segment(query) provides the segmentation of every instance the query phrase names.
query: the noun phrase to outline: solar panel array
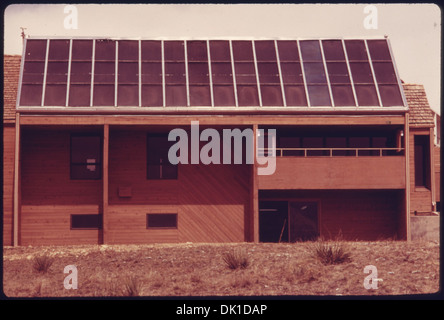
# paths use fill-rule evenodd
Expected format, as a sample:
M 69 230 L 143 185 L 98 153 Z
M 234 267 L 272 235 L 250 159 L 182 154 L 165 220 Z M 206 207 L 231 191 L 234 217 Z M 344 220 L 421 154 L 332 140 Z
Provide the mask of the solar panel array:
M 395 68 L 387 39 L 349 39 L 283 40 L 121 40 L 99 39 L 27 39 L 25 43 L 23 68 L 21 78 L 19 106 L 37 107 L 41 106 L 100 107 L 128 106 L 151 107 L 361 107 L 401 107 L 405 106 L 399 79 Z

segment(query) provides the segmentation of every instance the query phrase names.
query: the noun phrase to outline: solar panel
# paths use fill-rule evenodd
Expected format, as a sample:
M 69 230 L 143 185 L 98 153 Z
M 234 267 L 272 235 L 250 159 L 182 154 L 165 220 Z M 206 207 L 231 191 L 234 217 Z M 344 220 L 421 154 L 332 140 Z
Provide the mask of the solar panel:
M 247 107 L 314 107 L 348 107 L 363 108 L 386 107 L 405 107 L 402 89 L 387 39 L 331 39 L 279 40 L 168 40 L 54 39 L 28 38 L 25 42 L 23 65 L 20 86 L 19 106 L 30 107 Z

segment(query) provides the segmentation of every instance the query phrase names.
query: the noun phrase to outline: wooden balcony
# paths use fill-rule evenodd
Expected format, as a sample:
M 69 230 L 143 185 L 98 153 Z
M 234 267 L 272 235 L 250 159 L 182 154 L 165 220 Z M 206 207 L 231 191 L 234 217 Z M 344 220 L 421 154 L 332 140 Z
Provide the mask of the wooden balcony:
M 404 150 L 400 148 L 276 148 L 276 169 L 273 175 L 257 175 L 258 189 L 404 189 L 406 185 L 406 175 Z M 259 150 L 259 158 L 265 154 Z

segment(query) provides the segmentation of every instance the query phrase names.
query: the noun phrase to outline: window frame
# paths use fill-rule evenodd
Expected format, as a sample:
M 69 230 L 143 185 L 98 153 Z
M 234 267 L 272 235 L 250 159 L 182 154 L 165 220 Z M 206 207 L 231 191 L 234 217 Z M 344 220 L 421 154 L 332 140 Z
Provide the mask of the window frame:
M 70 214 L 70 230 L 102 230 L 103 228 L 103 215 L 99 213 L 95 213 L 97 214 Z M 85 217 L 86 216 L 92 217 L 93 216 L 97 216 L 97 220 L 98 224 L 96 227 L 73 227 L 73 218 L 75 217 L 79 217 L 81 216 Z
M 177 230 L 178 228 L 178 214 L 176 213 L 147 213 L 146 216 L 146 229 L 149 230 L 159 230 L 157 229 L 166 230 L 164 229 Z M 149 224 L 149 220 L 150 222 L 149 216 L 173 216 L 175 217 L 174 221 L 174 225 L 170 226 L 150 226 Z

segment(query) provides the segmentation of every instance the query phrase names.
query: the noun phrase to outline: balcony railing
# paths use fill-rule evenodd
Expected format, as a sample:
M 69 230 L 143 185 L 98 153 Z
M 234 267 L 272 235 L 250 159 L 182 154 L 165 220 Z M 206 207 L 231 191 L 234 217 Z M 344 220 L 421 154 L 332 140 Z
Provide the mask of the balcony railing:
M 275 148 L 275 156 L 279 157 L 294 156 L 301 157 L 322 156 L 326 157 L 345 156 L 352 156 L 356 157 L 363 156 L 404 156 L 404 148 Z M 273 156 L 273 149 L 269 148 L 258 148 L 258 156 Z

